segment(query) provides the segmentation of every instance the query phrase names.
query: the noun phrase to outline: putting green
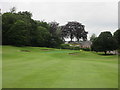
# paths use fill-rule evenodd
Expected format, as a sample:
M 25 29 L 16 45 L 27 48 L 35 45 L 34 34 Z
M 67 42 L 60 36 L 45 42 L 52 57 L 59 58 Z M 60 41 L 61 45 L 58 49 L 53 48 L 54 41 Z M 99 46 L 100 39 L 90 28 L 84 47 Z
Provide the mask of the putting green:
M 2 82 L 3 88 L 117 88 L 118 86 L 118 60 L 116 55 L 109 55 L 107 56 L 101 55 L 96 54 L 98 53 L 75 50 L 66 50 L 54 49 L 50 48 L 51 49 L 47 50 L 48 48 L 34 47 L 19 47 L 7 46 L 3 46 L 3 84 Z M 42 49 L 46 49 L 46 50 L 42 50 Z

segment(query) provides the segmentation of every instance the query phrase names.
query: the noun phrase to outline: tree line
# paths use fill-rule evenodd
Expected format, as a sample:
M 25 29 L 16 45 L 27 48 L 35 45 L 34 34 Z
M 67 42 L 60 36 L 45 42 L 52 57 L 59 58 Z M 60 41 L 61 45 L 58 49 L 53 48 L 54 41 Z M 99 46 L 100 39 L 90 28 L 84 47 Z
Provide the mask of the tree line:
M 58 25 L 60 24 L 56 22 L 50 22 L 50 23 L 43 21 L 36 20 L 32 19 L 32 13 L 31 13 L 27 11 L 20 11 L 16 13 L 16 10 L 14 6 L 10 11 L 11 12 L 8 12 L 1 14 L 2 18 L 2 44 L 5 45 L 23 46 L 27 46 L 44 47 L 51 47 L 55 48 L 59 47 L 63 44 L 64 44 L 66 38 L 70 38 L 70 42 L 72 42 L 75 37 L 78 43 L 81 39 L 86 42 L 88 33 L 89 32 L 85 31 L 85 26 L 80 23 L 81 22 L 73 21 L 69 22 L 66 24 L 62 26 Z M 110 31 L 103 32 L 97 37 L 93 34 L 90 39 L 92 42 L 91 50 L 93 51 L 100 52 L 102 52 L 101 51 L 106 53 L 108 51 L 117 50 L 115 49 L 120 49 L 120 29 L 119 29 L 112 35 Z
M 72 42 L 73 37 L 74 38 L 77 38 L 77 41 L 81 40 L 79 39 L 87 40 L 87 33 L 89 33 L 85 31 L 84 27 L 85 26 L 80 23 L 75 21 L 73 22 L 69 22 L 65 25 L 61 26 L 59 26 L 59 23 L 55 22 L 50 22 L 50 23 L 43 21 L 36 20 L 32 19 L 32 13 L 25 11 L 21 12 L 21 11 L 16 13 L 16 10 L 14 6 L 10 11 L 2 14 L 2 44 L 5 45 L 23 46 L 30 46 L 47 47 L 59 47 L 63 42 L 64 44 L 65 38 L 70 38 Z

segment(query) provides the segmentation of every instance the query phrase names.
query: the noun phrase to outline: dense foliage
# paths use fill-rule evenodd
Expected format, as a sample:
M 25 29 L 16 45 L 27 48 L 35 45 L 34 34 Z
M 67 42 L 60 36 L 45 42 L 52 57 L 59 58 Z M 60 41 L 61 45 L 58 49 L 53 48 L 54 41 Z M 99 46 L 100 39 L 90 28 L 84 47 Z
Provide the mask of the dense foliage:
M 75 22 L 68 22 L 66 25 L 62 26 L 63 37 L 70 37 L 71 41 L 72 41 L 73 38 L 76 38 L 79 43 L 80 38 L 81 40 L 82 38 L 84 42 L 85 41 L 87 40 L 87 36 L 88 32 L 86 32 L 84 26 L 85 28 L 85 26 L 78 22 L 74 21 Z
M 99 52 L 105 52 L 105 55 L 107 51 L 111 51 L 116 50 L 118 46 L 117 43 L 116 39 L 114 38 L 110 32 L 101 32 L 101 33 L 98 37 L 94 39 L 92 46 L 92 50 Z
M 57 27 L 53 27 L 55 26 L 51 24 L 46 23 L 48 22 L 40 21 L 36 21 L 31 18 L 32 16 L 32 14 L 31 13 L 26 11 L 22 12 L 15 13 L 15 8 L 14 8 L 10 11 L 12 12 L 9 12 L 2 14 L 2 30 L 3 38 L 2 43 L 3 45 L 7 45 L 24 46 L 36 46 L 53 47 L 57 47 L 61 44 L 63 43 L 62 39 L 59 37 L 55 31 L 56 29 L 57 31 Z
M 120 29 L 119 29 L 115 32 L 114 33 L 114 37 L 117 41 L 118 43 L 118 47 L 120 50 Z
M 93 33 L 90 38 L 90 41 L 93 42 L 95 40 L 96 36 L 94 33 Z
M 54 47 L 58 48 L 65 40 L 65 38 L 71 38 L 71 42 L 73 38 L 76 38 L 79 43 L 79 41 L 80 39 L 87 40 L 87 33 L 89 33 L 84 30 L 84 25 L 83 25 L 80 23 L 75 21 L 73 22 L 69 22 L 65 25 L 63 26 L 59 26 L 59 23 L 55 22 L 52 22 L 48 23 L 44 21 L 37 21 L 32 19 L 32 13 L 25 11 L 21 12 L 21 11 L 16 13 L 16 9 L 14 6 L 11 10 L 10 8 L 10 12 L 3 13 L 2 16 L 2 36 L 3 34 L 2 40 L 2 44 L 5 45 L 23 46 L 33 46 L 50 47 Z

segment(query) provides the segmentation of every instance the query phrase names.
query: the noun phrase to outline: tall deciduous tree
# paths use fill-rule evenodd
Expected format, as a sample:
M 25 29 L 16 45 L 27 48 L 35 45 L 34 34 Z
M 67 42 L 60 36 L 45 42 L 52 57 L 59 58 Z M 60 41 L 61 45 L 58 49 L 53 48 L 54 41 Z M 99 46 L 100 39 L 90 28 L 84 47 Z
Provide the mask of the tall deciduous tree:
M 54 47 L 58 47 L 62 42 L 63 44 L 61 37 L 61 33 L 59 25 L 57 22 L 53 22 L 49 24 L 47 22 L 41 21 L 37 21 L 32 19 L 31 16 L 32 18 L 32 13 L 31 13 L 27 11 L 25 11 L 21 12 L 21 11 L 17 13 L 14 11 L 16 11 L 15 8 L 12 8 L 10 12 L 2 14 L 2 31 L 3 35 L 2 39 L 3 45 L 7 45 L 24 46 L 37 46 Z
M 10 44 L 12 45 L 19 46 L 24 46 L 29 44 L 29 36 L 28 38 L 29 34 L 28 36 L 28 30 L 26 28 L 26 23 L 25 22 L 21 20 L 17 20 L 14 24 L 13 26 L 12 24 L 12 26 L 8 32 L 9 33 L 8 38 L 10 39 L 8 39 Z
M 35 35 L 32 37 L 34 37 L 34 41 L 32 42 L 34 42 L 34 46 L 43 46 L 41 47 L 45 46 L 43 47 L 48 47 L 48 39 L 50 38 L 50 34 L 48 30 L 44 27 L 40 26 L 39 27 L 38 25 L 37 30 L 35 30 Z
M 50 25 L 50 29 L 49 30 L 52 36 L 57 36 L 57 32 L 59 25 L 59 23 L 55 22 L 50 22 L 49 25 Z
M 84 27 L 85 26 L 78 22 L 69 22 L 64 26 L 62 28 L 63 36 L 66 37 L 70 37 L 71 40 L 71 42 L 74 37 L 77 39 L 78 43 L 81 38 L 85 41 L 86 39 L 87 41 L 87 33 L 89 33 L 85 31 Z
M 13 24 L 14 26 L 15 21 L 16 23 L 17 18 L 15 14 L 8 12 L 3 14 L 2 15 L 2 43 L 6 45 L 9 45 L 10 43 L 8 39 L 10 39 L 7 37 L 11 35 L 9 32 L 9 31 L 12 26 Z

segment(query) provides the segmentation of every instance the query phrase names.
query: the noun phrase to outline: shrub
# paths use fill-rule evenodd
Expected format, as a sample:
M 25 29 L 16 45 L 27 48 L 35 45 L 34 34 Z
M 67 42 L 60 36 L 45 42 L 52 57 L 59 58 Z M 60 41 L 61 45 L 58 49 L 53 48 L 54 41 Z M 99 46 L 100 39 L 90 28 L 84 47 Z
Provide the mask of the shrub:
M 80 47 L 73 47 L 73 50 L 80 50 Z
M 68 44 L 61 44 L 60 48 L 63 49 L 70 49 L 70 45 Z
M 91 48 L 81 48 L 82 50 L 87 51 L 91 51 Z

